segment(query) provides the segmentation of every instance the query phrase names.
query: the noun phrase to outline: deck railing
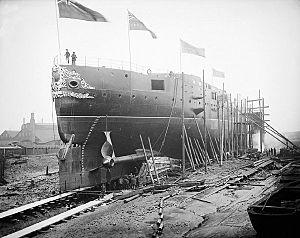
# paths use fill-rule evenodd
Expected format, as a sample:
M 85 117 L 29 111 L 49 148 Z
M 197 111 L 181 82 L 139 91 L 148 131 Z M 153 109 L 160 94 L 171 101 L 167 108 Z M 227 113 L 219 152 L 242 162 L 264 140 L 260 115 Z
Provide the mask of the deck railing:
M 75 64 L 79 66 L 103 67 L 132 71 L 145 74 L 150 70 L 155 73 L 168 73 L 171 71 L 169 70 L 142 66 L 132 62 L 130 63 L 126 61 L 122 61 L 118 60 L 101 58 L 97 57 L 89 57 L 83 56 L 85 57 L 77 57 L 76 62 Z M 54 57 L 53 63 L 58 65 L 63 64 L 72 64 L 72 60 L 70 56 L 69 61 L 69 63 L 67 63 L 66 58 L 62 55 L 58 55 Z

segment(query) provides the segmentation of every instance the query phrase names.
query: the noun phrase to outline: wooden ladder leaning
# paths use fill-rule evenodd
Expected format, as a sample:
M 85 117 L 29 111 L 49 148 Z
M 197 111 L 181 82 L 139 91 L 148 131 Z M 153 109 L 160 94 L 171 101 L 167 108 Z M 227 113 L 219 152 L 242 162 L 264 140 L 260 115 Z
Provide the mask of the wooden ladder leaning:
M 142 137 L 140 134 L 140 139 L 142 146 L 146 162 L 147 167 L 151 180 L 151 181 L 154 186 L 155 182 L 155 179 L 154 181 L 153 175 L 151 171 L 151 163 L 153 167 L 152 172 L 153 170 L 156 178 L 156 181 L 159 185 L 160 183 L 160 181 L 155 164 L 154 156 L 151 144 L 150 138 L 148 136 L 148 141 L 150 149 L 152 161 L 152 163 L 149 162 L 145 147 L 143 141 Z

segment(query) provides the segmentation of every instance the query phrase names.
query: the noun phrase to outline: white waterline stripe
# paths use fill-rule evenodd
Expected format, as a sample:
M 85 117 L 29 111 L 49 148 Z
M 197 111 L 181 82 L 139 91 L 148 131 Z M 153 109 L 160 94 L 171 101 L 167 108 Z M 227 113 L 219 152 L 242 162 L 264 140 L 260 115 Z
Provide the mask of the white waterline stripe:
M 127 116 L 107 116 L 107 118 L 123 118 L 140 119 L 169 119 L 169 117 L 143 117 Z M 59 118 L 92 118 L 97 117 L 102 118 L 106 118 L 106 116 L 56 116 Z M 181 117 L 171 117 L 171 119 L 181 119 Z M 206 119 L 209 120 L 217 120 L 219 119 L 208 118 L 210 119 Z M 183 118 L 186 119 L 195 119 L 193 118 Z M 204 119 L 202 118 L 195 118 L 198 119 Z M 227 121 L 226 119 L 225 121 Z

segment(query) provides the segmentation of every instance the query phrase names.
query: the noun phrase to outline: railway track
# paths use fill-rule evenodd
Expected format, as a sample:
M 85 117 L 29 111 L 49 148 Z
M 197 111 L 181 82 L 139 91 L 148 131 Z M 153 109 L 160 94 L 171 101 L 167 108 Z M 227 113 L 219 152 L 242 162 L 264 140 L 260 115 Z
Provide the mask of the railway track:
M 99 196 L 101 193 L 90 188 L 84 188 L 61 194 L 57 196 L 49 198 L 23 206 L 1 213 L 0 214 L 0 237 L 18 237 L 31 236 L 45 231 L 54 225 L 65 221 L 71 218 L 77 217 L 78 215 L 104 203 L 108 204 L 114 202 L 112 193 L 109 194 L 100 199 Z M 235 178 L 230 182 L 240 182 L 246 178 L 250 177 L 258 171 L 258 169 L 268 166 L 271 162 L 270 160 L 262 160 L 252 168 L 248 168 L 244 170 L 243 165 L 239 170 L 241 174 Z M 205 193 L 206 194 L 201 201 L 208 202 L 204 198 L 230 185 L 230 183 L 225 179 L 229 176 L 220 179 L 221 181 L 226 180 L 224 185 L 215 182 L 215 188 L 209 186 L 201 191 L 200 193 L 187 197 L 187 199 L 194 197 L 201 193 Z M 157 223 L 157 230 L 153 235 L 158 238 L 161 234 L 164 226 L 163 221 L 164 218 L 162 212 L 163 206 L 163 202 L 160 202 L 159 209 L 159 215 Z M 180 189 L 182 193 L 188 189 Z M 127 195 L 123 195 L 120 199 L 124 199 Z M 133 196 L 133 192 L 131 193 L 129 197 Z M 208 190 L 212 191 L 207 195 Z M 176 193 L 171 196 L 175 196 L 179 193 Z
M 108 202 L 112 199 L 113 195 L 109 194 L 101 198 L 98 197 L 102 194 L 97 191 L 93 191 L 92 188 L 81 188 L 52 197 L 35 202 L 16 208 L 0 213 L 0 237 L 10 238 L 11 237 L 22 237 L 36 234 L 50 228 L 55 224 L 63 222 L 67 219 L 78 216 L 80 213 L 85 212 L 94 207 Z

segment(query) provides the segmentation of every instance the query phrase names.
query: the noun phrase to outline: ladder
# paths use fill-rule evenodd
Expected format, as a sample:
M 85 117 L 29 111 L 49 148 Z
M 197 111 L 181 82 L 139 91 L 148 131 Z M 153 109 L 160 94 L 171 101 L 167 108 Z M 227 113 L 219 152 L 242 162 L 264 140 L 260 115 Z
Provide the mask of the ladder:
M 145 147 L 143 141 L 142 137 L 140 134 L 140 139 L 142 146 L 146 162 L 147 167 L 151 180 L 151 181 L 154 186 L 155 182 L 155 179 L 154 181 L 153 175 L 151 171 L 154 171 L 154 175 L 156 176 L 156 181 L 159 185 L 160 183 L 160 181 L 155 164 L 155 162 L 152 148 L 150 139 L 148 136 L 148 141 L 150 149 L 151 154 L 152 162 L 148 160 L 148 158 Z M 150 168 L 153 167 L 152 169 Z

